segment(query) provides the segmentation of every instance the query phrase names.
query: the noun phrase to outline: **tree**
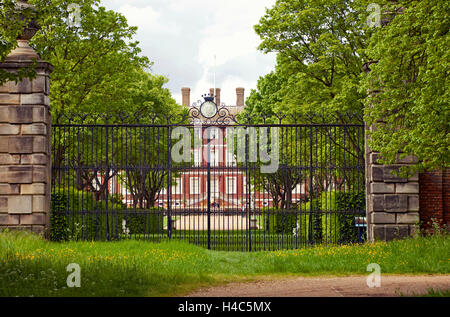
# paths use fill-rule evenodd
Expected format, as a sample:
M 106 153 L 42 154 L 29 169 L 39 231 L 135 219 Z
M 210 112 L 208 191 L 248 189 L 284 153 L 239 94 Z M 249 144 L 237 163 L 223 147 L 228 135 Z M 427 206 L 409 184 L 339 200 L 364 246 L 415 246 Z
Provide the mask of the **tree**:
M 322 111 L 335 112 L 357 111 L 362 113 L 364 93 L 359 92 L 359 83 L 362 73 L 361 67 L 365 59 L 363 48 L 370 33 L 366 30 L 364 15 L 367 1 L 309 0 L 278 0 L 272 9 L 268 9 L 265 15 L 255 27 L 256 33 L 260 36 L 262 41 L 258 48 L 264 52 L 277 52 L 277 71 L 284 80 L 282 87 L 283 104 L 280 108 L 286 112 Z
M 369 144 L 375 150 L 380 152 L 384 163 L 390 164 L 396 162 L 397 154 L 406 155 L 415 155 L 419 160 L 419 164 L 410 172 L 427 169 L 444 168 L 449 166 L 450 156 L 449 150 L 450 146 L 449 128 L 450 116 L 449 98 L 450 88 L 448 79 L 450 75 L 450 39 L 449 32 L 450 22 L 448 16 L 450 9 L 450 2 L 443 0 L 408 1 L 387 2 L 383 8 L 384 12 L 398 12 L 389 24 L 378 29 L 370 40 L 366 53 L 374 63 L 370 65 L 370 72 L 362 82 L 362 89 L 372 92 L 365 101 L 366 122 L 370 125 L 374 125 Z
M 274 173 L 267 174 L 260 171 L 261 162 L 251 163 L 249 169 L 246 169 L 245 163 L 239 163 L 240 167 L 247 172 L 254 189 L 260 192 L 270 194 L 274 206 L 278 208 L 287 209 L 291 208 L 293 203 L 292 199 L 295 188 L 305 180 L 306 173 L 302 170 L 295 167 L 300 160 L 300 152 L 290 150 L 296 147 L 299 143 L 302 136 L 291 129 L 280 129 L 279 134 L 279 157 L 280 161 L 278 170 Z M 246 106 L 243 112 L 238 117 L 239 121 L 244 122 L 247 120 L 251 124 L 275 124 L 279 123 L 283 113 L 277 113 L 277 107 L 282 101 L 281 89 L 283 84 L 283 81 L 279 73 L 275 71 L 270 73 L 265 76 L 260 78 L 257 84 L 257 90 L 252 90 L 246 101 Z
M 170 116 L 175 121 L 183 115 L 182 109 L 171 96 L 169 90 L 163 87 L 167 82 L 166 77 L 149 74 L 147 69 L 151 64 L 148 58 L 140 56 L 141 51 L 133 37 L 138 28 L 128 26 L 126 19 L 121 14 L 101 8 L 99 0 L 77 0 L 69 2 L 61 0 L 32 0 L 39 14 L 38 19 L 41 29 L 31 42 L 41 58 L 53 64 L 51 95 L 53 121 L 59 124 L 97 124 L 97 129 L 71 126 L 58 128 L 53 135 L 53 166 L 69 165 L 74 172 L 62 175 L 62 171 L 53 174 L 54 180 L 62 184 L 71 184 L 78 189 L 91 191 L 97 200 L 105 199 L 108 182 L 114 178 L 120 178 L 140 205 L 148 204 L 167 182 L 162 173 L 152 169 L 144 169 L 142 173 L 139 165 L 156 163 L 143 158 L 153 151 L 162 156 L 167 155 L 167 150 L 159 145 L 150 148 L 147 138 L 156 133 L 154 129 L 147 128 L 145 133 L 141 130 L 105 128 L 104 124 L 163 124 Z M 79 25 L 68 24 L 70 3 L 79 5 L 81 16 Z M 154 179 L 153 183 L 145 183 L 145 179 Z M 128 138 L 135 142 L 122 142 Z M 117 161 L 119 157 L 123 159 L 120 165 Z
M 286 120 L 298 123 L 339 123 L 343 125 L 337 129 L 323 127 L 313 129 L 313 138 L 298 135 L 295 140 L 303 143 L 289 146 L 305 149 L 303 156 L 310 150 L 309 143 L 313 142 L 313 161 L 326 167 L 346 163 L 349 158 L 359 165 L 364 161 L 364 140 L 356 129 L 345 126 L 352 123 L 361 124 L 366 93 L 358 88 L 363 74 L 362 65 L 366 58 L 363 50 L 372 31 L 365 25 L 367 13 L 366 8 L 368 1 L 304 0 L 278 0 L 272 8 L 267 10 L 254 30 L 262 39 L 259 49 L 265 52 L 277 52 L 277 62 L 275 71 L 260 79 L 257 92 L 252 92 L 247 101 L 247 107 L 251 108 L 253 118 L 258 110 L 279 117 L 286 116 Z M 331 181 L 325 174 L 314 175 L 320 187 L 326 188 Z M 301 158 L 300 164 L 311 160 L 309 156 Z M 342 161 L 330 162 L 331 157 L 339 157 Z M 347 176 L 344 174 L 335 176 L 333 182 L 338 182 L 338 178 Z M 311 113 L 323 114 L 323 117 L 311 117 Z M 350 117 L 345 113 L 356 113 Z
M 144 208 L 153 207 L 162 189 L 168 186 L 169 175 L 168 162 L 169 141 L 167 135 L 171 134 L 170 123 L 185 123 L 188 116 L 187 109 L 181 108 L 171 96 L 169 90 L 162 87 L 168 80 L 162 76 L 154 76 L 141 71 L 140 80 L 136 81 L 132 89 L 130 104 L 134 106 L 133 112 L 139 114 L 139 123 L 148 125 L 128 132 L 126 137 L 130 140 L 125 150 L 127 168 L 120 178 L 132 195 L 135 207 Z M 179 174 L 171 173 L 171 184 Z
M 32 0 L 39 14 L 38 19 L 41 29 L 32 39 L 31 44 L 36 50 L 42 59 L 48 61 L 53 65 L 51 93 L 52 106 L 51 110 L 53 115 L 60 113 L 69 113 L 88 114 L 94 112 L 110 113 L 120 111 L 127 108 L 127 103 L 130 99 L 130 85 L 136 77 L 136 72 L 146 68 L 151 65 L 147 57 L 140 57 L 141 51 L 137 42 L 132 39 L 138 28 L 129 26 L 124 16 L 100 6 L 100 0 L 76 0 L 68 2 L 63 0 Z M 80 26 L 68 24 L 69 14 L 69 4 L 80 5 Z
M 289 112 L 283 109 L 283 84 L 286 82 L 276 67 L 276 71 L 258 79 L 257 90 L 253 90 L 246 101 L 246 107 L 239 120 L 251 119 L 251 124 L 271 123 L 299 124 L 295 127 L 280 127 L 279 132 L 279 141 L 280 163 L 279 170 L 272 174 L 260 174 L 257 167 L 251 169 L 250 178 L 256 189 L 270 193 L 274 205 L 284 208 L 289 208 L 292 204 L 292 193 L 298 185 L 303 183 L 307 184 L 308 198 L 311 192 L 315 198 L 334 185 L 339 190 L 343 189 L 345 185 L 363 188 L 364 174 L 349 173 L 346 167 L 363 165 L 364 159 L 364 134 L 360 127 L 336 125 L 339 120 L 344 118 L 344 122 L 357 122 L 361 124 L 361 118 L 345 115 L 334 116 L 326 115 L 315 115 L 306 110 L 302 113 Z

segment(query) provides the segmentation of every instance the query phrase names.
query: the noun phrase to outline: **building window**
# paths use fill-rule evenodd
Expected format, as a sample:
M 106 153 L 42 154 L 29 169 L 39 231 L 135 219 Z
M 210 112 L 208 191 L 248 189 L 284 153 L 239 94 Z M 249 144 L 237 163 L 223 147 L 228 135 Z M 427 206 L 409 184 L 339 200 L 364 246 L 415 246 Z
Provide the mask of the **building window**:
M 196 177 L 191 177 L 190 180 L 190 194 L 200 194 L 200 178 Z
M 305 190 L 305 184 L 298 184 L 295 189 L 294 192 L 294 194 L 299 194 L 307 192 Z
M 247 193 L 248 191 L 247 178 L 244 174 L 243 181 L 243 189 L 244 193 Z M 254 187 L 251 183 L 250 185 L 250 193 L 253 193 L 254 191 Z
M 210 156 L 210 160 L 211 166 L 218 166 L 219 164 L 219 151 L 221 151 L 217 148 L 213 149 L 211 149 Z
M 227 166 L 236 166 L 236 159 L 235 155 L 231 151 L 227 150 Z
M 235 177 L 227 177 L 226 180 L 226 185 L 225 183 L 226 189 L 226 193 L 231 194 L 237 194 L 237 178 Z
M 183 189 L 182 183 L 182 179 L 181 178 L 177 178 L 173 181 L 172 192 L 174 194 L 181 194 Z
M 215 178 L 211 179 L 211 192 L 214 194 L 218 194 L 219 192 L 219 180 L 218 178 Z

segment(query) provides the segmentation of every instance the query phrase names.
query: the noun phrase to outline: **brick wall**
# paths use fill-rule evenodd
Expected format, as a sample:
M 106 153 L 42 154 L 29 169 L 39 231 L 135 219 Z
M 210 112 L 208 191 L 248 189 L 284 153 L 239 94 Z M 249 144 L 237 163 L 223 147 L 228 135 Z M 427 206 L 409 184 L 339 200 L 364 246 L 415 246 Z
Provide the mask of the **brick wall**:
M 420 220 L 424 229 L 430 229 L 432 219 L 436 219 L 441 225 L 446 225 L 450 228 L 450 213 L 449 209 L 450 203 L 450 169 L 448 168 L 444 171 L 438 171 L 421 173 L 419 177 L 420 199 Z

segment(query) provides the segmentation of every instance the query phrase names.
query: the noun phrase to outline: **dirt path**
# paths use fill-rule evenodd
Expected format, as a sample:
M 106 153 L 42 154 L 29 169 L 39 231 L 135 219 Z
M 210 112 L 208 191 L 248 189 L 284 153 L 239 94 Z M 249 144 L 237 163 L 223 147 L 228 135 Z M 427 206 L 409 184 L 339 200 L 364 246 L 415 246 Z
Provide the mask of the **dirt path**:
M 450 290 L 450 275 L 429 275 L 415 276 L 393 275 L 381 275 L 381 288 L 369 288 L 366 282 L 367 276 L 333 277 L 300 277 L 278 280 L 273 280 L 248 283 L 234 283 L 224 286 L 210 288 L 197 291 L 189 295 L 189 297 L 363 297 L 402 296 L 426 294 L 430 288 L 437 290 Z

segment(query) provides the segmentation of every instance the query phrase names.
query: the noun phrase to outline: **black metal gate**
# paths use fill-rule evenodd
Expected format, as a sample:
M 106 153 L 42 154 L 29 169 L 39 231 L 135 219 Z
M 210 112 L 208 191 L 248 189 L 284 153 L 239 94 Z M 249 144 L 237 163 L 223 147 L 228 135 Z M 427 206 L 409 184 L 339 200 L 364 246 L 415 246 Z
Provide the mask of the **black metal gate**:
M 337 114 L 333 116 L 303 115 L 261 118 L 237 118 L 229 114 L 229 109 L 223 108 L 212 118 L 199 120 L 199 110 L 192 107 L 188 116 L 175 118 L 153 115 L 142 117 L 125 115 L 115 116 L 60 116 L 55 119 L 52 138 L 52 200 L 51 239 L 96 240 L 144 239 L 156 242 L 168 240 L 182 240 L 216 250 L 254 251 L 298 248 L 319 243 L 350 243 L 365 240 L 364 124 L 359 117 Z

